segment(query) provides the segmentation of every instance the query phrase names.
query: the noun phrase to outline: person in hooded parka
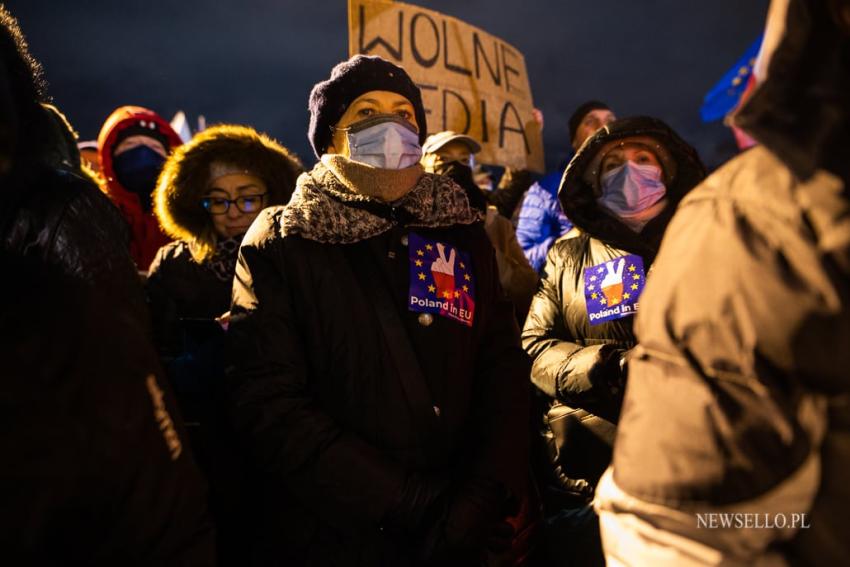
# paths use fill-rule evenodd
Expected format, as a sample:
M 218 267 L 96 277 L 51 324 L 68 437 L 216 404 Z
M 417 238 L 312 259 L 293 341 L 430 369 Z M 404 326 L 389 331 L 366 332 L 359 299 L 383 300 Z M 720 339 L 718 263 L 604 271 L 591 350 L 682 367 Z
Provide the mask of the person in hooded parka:
M 176 150 L 165 164 L 155 191 L 155 211 L 161 227 L 174 241 L 160 248 L 148 270 L 147 291 L 158 348 L 163 355 L 172 356 L 183 350 L 181 320 L 213 320 L 229 310 L 233 278 L 239 246 L 246 231 L 263 208 L 285 204 L 289 200 L 302 167 L 297 157 L 275 141 L 249 127 L 233 125 L 218 125 L 198 134 L 188 143 Z
M 225 422 L 218 399 L 223 371 L 224 332 L 219 323 L 224 323 L 229 309 L 238 249 L 245 232 L 264 207 L 282 205 L 289 200 L 302 166 L 297 157 L 275 141 L 249 127 L 233 125 L 218 125 L 200 133 L 172 154 L 164 167 L 155 191 L 156 214 L 163 231 L 176 240 L 160 248 L 148 270 L 147 291 L 157 349 L 175 389 L 196 458 L 210 482 L 217 526 L 218 551 L 222 562 L 239 564 L 245 524 L 239 518 L 250 513 L 250 492 L 241 477 L 245 474 L 244 459 Z
M 551 522 L 552 526 L 575 524 L 583 533 L 570 553 L 553 553 L 553 560 L 572 565 L 603 564 L 597 522 L 588 505 L 596 483 L 608 465 L 626 379 L 628 353 L 635 345 L 632 323 L 645 282 L 667 224 L 678 202 L 706 175 L 696 151 L 662 121 L 648 117 L 625 118 L 606 125 L 585 142 L 567 168 L 558 196 L 565 212 L 583 232 L 579 236 L 557 242 L 548 255 L 541 284 L 531 306 L 522 335 L 523 344 L 533 361 L 531 379 L 541 394 L 541 412 L 545 414 L 540 456 L 547 514 L 554 516 L 566 510 L 575 511 L 567 523 Z M 561 546 L 551 538 L 556 550 Z
M 0 72 L 4 80 L 0 87 L 0 153 L 0 192 L 0 246 L 12 254 L 36 258 L 113 300 L 118 307 L 145 326 L 149 325 L 149 317 L 136 271 L 127 249 L 128 231 L 119 212 L 91 179 L 80 171 L 78 151 L 73 146 L 73 133 L 67 121 L 56 108 L 48 104 L 49 98 L 40 64 L 32 55 L 16 19 L 6 8 L 0 6 Z

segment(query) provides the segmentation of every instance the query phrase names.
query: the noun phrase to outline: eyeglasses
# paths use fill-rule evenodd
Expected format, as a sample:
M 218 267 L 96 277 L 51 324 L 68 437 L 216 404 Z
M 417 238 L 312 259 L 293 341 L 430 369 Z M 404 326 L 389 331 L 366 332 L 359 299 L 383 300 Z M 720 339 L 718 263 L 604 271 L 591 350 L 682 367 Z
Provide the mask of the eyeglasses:
M 221 197 L 203 197 L 200 202 L 203 208 L 212 215 L 218 215 L 227 213 L 231 204 L 235 204 L 236 208 L 243 213 L 252 213 L 260 211 L 263 207 L 264 198 L 266 193 L 258 195 L 248 195 L 239 197 L 233 200 Z

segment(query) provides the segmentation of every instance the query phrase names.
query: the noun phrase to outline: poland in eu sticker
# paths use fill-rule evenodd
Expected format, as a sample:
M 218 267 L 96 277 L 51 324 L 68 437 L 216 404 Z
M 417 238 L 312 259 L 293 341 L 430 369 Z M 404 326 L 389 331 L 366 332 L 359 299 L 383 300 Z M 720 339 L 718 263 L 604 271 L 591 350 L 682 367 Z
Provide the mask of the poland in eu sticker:
M 585 297 L 590 324 L 595 325 L 600 323 L 634 315 L 638 309 L 638 299 L 645 285 L 645 275 L 642 258 L 631 254 L 584 269 Z
M 411 231 L 408 237 L 410 272 L 408 306 L 410 311 L 432 313 L 437 314 L 469 326 L 473 324 L 475 305 L 475 293 L 471 261 L 468 254 L 453 246 L 425 238 Z

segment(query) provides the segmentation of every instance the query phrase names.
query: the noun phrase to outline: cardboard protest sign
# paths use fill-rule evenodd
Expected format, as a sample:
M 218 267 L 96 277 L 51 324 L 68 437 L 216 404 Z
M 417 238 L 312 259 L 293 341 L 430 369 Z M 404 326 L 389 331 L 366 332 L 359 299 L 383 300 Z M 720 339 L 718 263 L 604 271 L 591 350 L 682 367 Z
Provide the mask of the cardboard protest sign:
M 451 129 L 472 136 L 482 144 L 482 151 L 476 156 L 479 162 L 541 172 L 545 169 L 540 128 L 532 115 L 533 103 L 524 57 L 517 49 L 502 40 L 456 18 L 409 4 L 379 0 L 349 0 L 349 54 L 379 55 L 403 67 L 421 88 L 427 115 L 429 134 Z

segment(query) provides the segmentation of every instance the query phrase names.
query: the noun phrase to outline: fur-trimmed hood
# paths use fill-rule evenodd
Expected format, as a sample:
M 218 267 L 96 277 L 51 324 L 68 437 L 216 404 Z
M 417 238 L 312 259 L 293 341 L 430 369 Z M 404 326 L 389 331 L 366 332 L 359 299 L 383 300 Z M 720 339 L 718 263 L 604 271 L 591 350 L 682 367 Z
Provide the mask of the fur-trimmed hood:
M 483 220 L 483 214 L 471 207 L 465 191 L 448 177 L 424 173 L 414 188 L 392 206 L 352 192 L 345 187 L 328 167 L 319 161 L 310 172 L 302 174 L 298 181 L 296 190 L 282 214 L 282 228 L 284 235 L 299 235 L 306 239 L 324 243 L 349 244 L 376 236 L 391 229 L 395 221 L 410 227 L 446 227 L 458 224 L 467 225 Z M 399 215 L 394 221 L 389 215 Z
M 155 211 L 164 232 L 175 239 L 203 245 L 211 245 L 210 238 L 212 224 L 208 214 L 198 203 L 207 189 L 211 162 L 218 162 L 234 166 L 248 171 L 260 178 L 266 183 L 268 190 L 267 206 L 286 204 L 291 196 L 297 179 L 303 170 L 301 163 L 295 155 L 277 142 L 249 127 L 236 125 L 217 125 L 202 132 L 174 152 L 164 166 L 155 190 Z

